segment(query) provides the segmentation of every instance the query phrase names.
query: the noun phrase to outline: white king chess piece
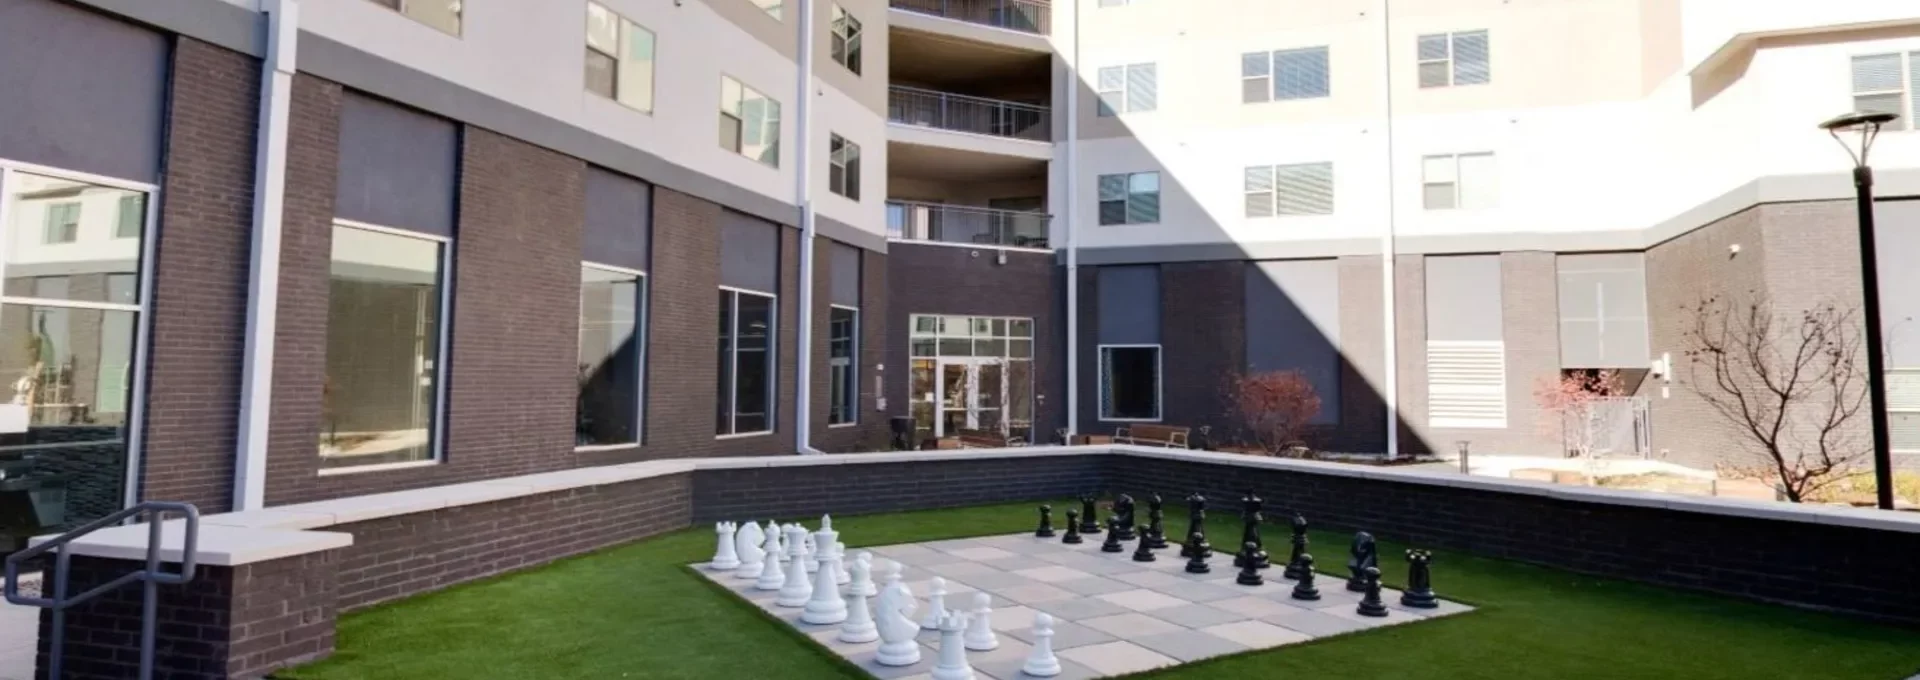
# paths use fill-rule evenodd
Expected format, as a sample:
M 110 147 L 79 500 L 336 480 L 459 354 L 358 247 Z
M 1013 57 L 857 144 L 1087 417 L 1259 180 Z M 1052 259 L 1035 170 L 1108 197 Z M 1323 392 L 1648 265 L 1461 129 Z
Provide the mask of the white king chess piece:
M 849 593 L 856 593 L 863 597 L 873 597 L 879 592 L 871 577 L 873 560 L 870 552 L 863 551 L 855 555 L 854 567 L 849 567 L 850 579 L 847 589 Z
M 809 546 L 811 562 L 809 566 L 809 572 L 815 572 L 824 567 L 835 567 L 829 574 L 834 575 L 837 583 L 844 583 L 837 580 L 838 567 L 834 564 L 837 557 L 834 553 L 839 533 L 832 528 L 831 516 L 823 514 L 819 530 L 811 533 Z M 824 562 L 821 558 L 827 558 Z
M 812 585 L 811 597 L 806 603 L 801 619 L 805 623 L 819 625 L 842 623 L 848 616 L 848 610 L 837 585 L 834 581 L 834 570 L 831 563 L 835 559 L 831 555 L 823 554 L 816 559 L 822 564 Z
M 881 665 L 897 667 L 915 665 L 922 659 L 916 637 L 921 629 L 911 618 L 918 606 L 911 591 L 905 584 L 894 581 L 881 591 L 877 601 L 876 624 L 881 642 L 878 648 L 875 661 Z
M 991 619 L 990 596 L 986 593 L 982 592 L 975 595 L 972 609 L 969 613 L 969 624 L 965 632 L 965 646 L 969 651 L 990 651 L 999 648 L 999 642 L 995 633 L 991 627 Z
M 781 607 L 804 607 L 811 598 L 813 589 L 805 565 L 808 559 L 799 552 L 804 548 L 805 529 L 797 525 L 789 525 L 786 530 L 790 559 L 785 572 L 785 581 L 774 604 Z
M 967 650 L 961 639 L 970 619 L 966 613 L 952 610 L 941 617 L 939 626 L 940 638 L 937 660 L 930 676 L 932 680 L 974 680 L 976 674 L 967 660 Z
M 756 522 L 747 522 L 739 528 L 735 536 L 736 551 L 740 564 L 734 575 L 740 579 L 758 579 L 764 567 L 764 551 L 761 546 L 765 539 L 764 533 Z
M 848 588 L 845 595 L 848 614 L 838 636 L 839 641 L 849 643 L 862 643 L 871 642 L 879 638 L 877 627 L 872 615 L 869 597 L 855 588 Z M 851 569 L 855 582 L 864 582 L 871 586 L 870 561 L 857 557 Z M 867 556 L 863 552 L 860 557 Z
M 1060 674 L 1063 669 L 1053 651 L 1054 622 L 1052 617 L 1045 613 L 1037 613 L 1034 619 L 1033 632 L 1033 647 L 1021 671 L 1026 675 L 1037 677 L 1050 677 Z
M 945 605 L 945 597 L 947 593 L 945 579 L 937 576 L 932 578 L 929 587 L 929 608 L 927 614 L 921 621 L 921 627 L 926 630 L 938 630 L 942 619 L 948 611 Z
M 785 575 L 781 561 L 780 535 L 777 527 L 769 523 L 771 531 L 766 532 L 762 549 L 762 568 L 754 585 L 755 590 L 766 591 L 774 591 L 781 590 L 785 583 Z
M 735 542 L 736 524 L 729 522 L 715 523 L 715 531 L 717 539 L 716 551 L 709 565 L 709 569 L 716 571 L 730 571 L 738 568 L 740 563 Z

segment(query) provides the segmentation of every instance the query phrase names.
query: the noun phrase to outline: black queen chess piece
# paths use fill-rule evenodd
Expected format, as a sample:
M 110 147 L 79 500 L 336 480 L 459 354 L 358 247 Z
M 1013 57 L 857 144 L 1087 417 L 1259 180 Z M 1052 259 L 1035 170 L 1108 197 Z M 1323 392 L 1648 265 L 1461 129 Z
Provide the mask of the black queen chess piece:
M 1044 538 L 1052 537 L 1056 534 L 1052 524 L 1050 505 L 1041 505 L 1039 508 L 1039 523 L 1034 536 Z
M 1163 500 L 1161 495 L 1156 492 L 1150 494 L 1148 498 L 1148 527 L 1142 534 L 1149 542 L 1149 548 L 1156 550 L 1164 549 L 1170 546 L 1164 535 L 1164 519 Z
M 1315 575 L 1312 570 L 1313 558 L 1310 554 L 1302 553 L 1297 557 L 1304 570 L 1298 578 L 1290 596 L 1293 599 L 1308 601 L 1316 601 L 1322 598 L 1315 584 Z
M 1367 532 L 1362 531 L 1355 534 L 1350 549 L 1350 559 L 1347 566 L 1351 574 L 1345 588 L 1351 592 L 1363 592 L 1366 587 L 1366 579 L 1365 570 L 1369 568 L 1377 568 L 1377 549 L 1374 538 Z
M 1301 558 L 1307 554 L 1308 542 L 1307 532 L 1308 528 L 1307 519 L 1296 513 L 1292 520 L 1291 550 L 1289 560 L 1284 573 L 1285 578 L 1297 580 L 1301 578 L 1303 574 L 1310 573 L 1311 567 L 1303 564 Z
M 1111 515 L 1114 521 L 1112 530 L 1121 531 L 1120 541 L 1131 541 L 1135 539 L 1135 504 L 1133 498 L 1126 494 L 1121 494 L 1114 502 Z
M 1207 561 L 1208 555 L 1203 554 L 1200 550 L 1194 548 L 1195 543 L 1205 543 L 1204 532 L 1194 531 L 1188 534 L 1188 543 L 1183 546 L 1182 554 L 1188 557 L 1188 561 L 1184 569 L 1187 573 L 1198 574 L 1204 574 L 1212 572 Z
M 1438 608 L 1438 600 L 1432 588 L 1430 567 L 1432 559 L 1432 551 L 1422 550 L 1408 550 L 1406 553 L 1409 564 L 1408 589 L 1402 594 L 1401 604 L 1408 607 L 1426 609 Z
M 1089 493 L 1081 496 L 1082 509 L 1079 515 L 1082 519 L 1078 529 L 1081 534 L 1093 535 L 1101 533 L 1102 529 L 1097 517 L 1097 505 L 1098 495 Z
M 1366 584 L 1363 591 L 1363 596 L 1357 608 L 1357 613 L 1363 616 L 1374 617 L 1388 617 L 1388 610 L 1381 601 L 1381 571 L 1376 567 L 1368 567 L 1363 570 Z
M 1187 532 L 1187 539 L 1183 542 L 1181 556 L 1189 558 L 1193 557 L 1193 552 L 1204 552 L 1203 558 L 1211 557 L 1212 549 L 1206 542 L 1204 530 L 1207 503 L 1206 498 L 1198 493 L 1194 493 L 1186 498 L 1189 508 L 1189 522 Z
M 1117 520 L 1109 516 L 1107 523 L 1106 538 L 1101 547 L 1101 552 L 1112 553 L 1116 553 L 1123 552 L 1122 540 L 1119 534 Z
M 1157 561 L 1157 557 L 1153 551 L 1150 538 L 1145 527 L 1140 527 L 1138 534 L 1138 538 L 1136 548 L 1132 556 L 1132 560 L 1136 562 L 1152 562 Z
M 1083 539 L 1080 533 L 1078 524 L 1079 514 L 1076 510 L 1069 508 L 1066 513 L 1066 529 L 1061 542 L 1064 544 L 1075 545 L 1083 543 Z
M 1241 570 L 1236 578 L 1236 583 L 1247 586 L 1259 586 L 1264 584 L 1264 579 L 1257 566 L 1253 556 L 1258 549 L 1257 545 L 1250 541 L 1242 543 L 1242 549 L 1236 559 L 1236 564 Z

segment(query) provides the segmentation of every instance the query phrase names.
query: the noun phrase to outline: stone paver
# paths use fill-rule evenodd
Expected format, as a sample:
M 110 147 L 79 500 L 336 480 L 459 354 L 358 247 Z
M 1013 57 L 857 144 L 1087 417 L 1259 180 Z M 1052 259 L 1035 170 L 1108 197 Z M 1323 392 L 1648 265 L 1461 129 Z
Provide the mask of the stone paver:
M 1176 659 L 1126 641 L 1117 641 L 1098 645 L 1076 648 L 1062 652 L 1061 656 L 1099 672 L 1111 675 L 1133 673 L 1178 664 Z
M 1195 630 L 1182 629 L 1172 632 L 1133 638 L 1136 644 L 1184 662 L 1189 662 L 1249 650 L 1248 646 L 1215 635 Z
M 1082 624 L 1122 639 L 1134 639 L 1142 636 L 1163 634 L 1184 630 L 1180 626 L 1138 613 L 1126 613 L 1086 620 Z

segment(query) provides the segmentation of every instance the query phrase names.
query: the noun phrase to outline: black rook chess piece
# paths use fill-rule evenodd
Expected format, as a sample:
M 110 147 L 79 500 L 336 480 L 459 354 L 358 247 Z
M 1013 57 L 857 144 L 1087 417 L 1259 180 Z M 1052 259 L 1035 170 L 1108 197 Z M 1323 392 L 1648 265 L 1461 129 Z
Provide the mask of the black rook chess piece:
M 1430 567 L 1432 559 L 1432 551 L 1420 550 L 1408 550 L 1406 554 L 1409 564 L 1408 588 L 1402 595 L 1401 602 L 1404 606 L 1427 609 L 1438 608 L 1438 602 L 1432 588 Z
M 1122 532 L 1119 540 L 1130 541 L 1136 539 L 1134 526 L 1135 514 L 1135 506 L 1134 501 L 1130 495 L 1122 494 L 1115 500 L 1112 510 L 1112 516 L 1114 520 L 1115 530 Z
M 1303 553 L 1297 557 L 1304 570 L 1293 588 L 1291 595 L 1293 599 L 1308 601 L 1316 601 L 1322 598 L 1314 582 L 1315 576 L 1312 570 L 1313 560 L 1312 555 Z
M 1357 608 L 1357 614 L 1372 617 L 1384 617 L 1388 615 L 1388 611 L 1381 600 L 1380 570 L 1376 567 L 1368 567 L 1364 569 L 1365 583 L 1364 594 Z
M 1204 532 L 1195 532 L 1189 533 L 1187 545 L 1183 546 L 1182 553 L 1189 558 L 1185 568 L 1186 573 L 1201 574 L 1211 573 L 1210 567 L 1207 561 L 1207 557 L 1197 550 L 1193 549 L 1195 542 L 1204 542 Z
M 1146 528 L 1142 527 L 1139 531 L 1139 537 L 1137 543 L 1136 549 L 1132 556 L 1132 560 L 1136 562 L 1152 562 L 1157 560 L 1157 557 L 1153 551 L 1150 538 L 1147 532 Z
M 1097 494 L 1087 494 L 1080 497 L 1082 508 L 1080 515 L 1081 519 L 1079 530 L 1081 534 L 1100 534 L 1102 529 L 1098 520 L 1096 504 Z
M 1160 494 L 1156 492 L 1151 494 L 1148 501 L 1149 511 L 1148 517 L 1149 523 L 1142 535 L 1148 540 L 1150 549 L 1166 549 L 1169 545 L 1164 536 L 1164 521 L 1163 500 Z
M 1116 553 L 1123 552 L 1122 540 L 1119 534 L 1117 521 L 1111 517 L 1107 520 L 1107 536 L 1101 547 L 1101 552 L 1112 553 Z
M 1062 541 L 1063 544 L 1079 544 L 1084 541 L 1080 533 L 1078 521 L 1079 514 L 1076 510 L 1069 508 L 1066 514 L 1066 529 Z
M 1303 573 L 1311 569 L 1302 564 L 1302 557 L 1307 554 L 1308 541 L 1307 532 L 1308 524 L 1304 516 L 1296 514 L 1292 520 L 1291 550 L 1289 560 L 1284 575 L 1288 579 L 1300 579 Z
M 1258 548 L 1253 542 L 1243 542 L 1240 556 L 1236 558 L 1236 565 L 1242 569 L 1236 578 L 1236 583 L 1248 586 L 1258 586 L 1264 584 L 1264 579 L 1252 557 Z
M 1186 498 L 1189 508 L 1189 522 L 1186 534 L 1187 538 L 1183 543 L 1181 557 L 1193 557 L 1193 553 L 1204 540 L 1204 533 L 1206 498 L 1196 492 Z M 1197 534 L 1202 536 L 1201 542 L 1194 539 Z
M 1351 576 L 1346 585 L 1347 590 L 1353 592 L 1363 592 L 1366 587 L 1365 569 L 1377 567 L 1377 549 L 1374 539 L 1368 532 L 1357 532 L 1351 544 L 1348 566 Z
M 1051 537 L 1056 534 L 1052 525 L 1050 505 L 1041 505 L 1039 508 L 1040 517 L 1038 527 L 1035 533 L 1035 537 Z

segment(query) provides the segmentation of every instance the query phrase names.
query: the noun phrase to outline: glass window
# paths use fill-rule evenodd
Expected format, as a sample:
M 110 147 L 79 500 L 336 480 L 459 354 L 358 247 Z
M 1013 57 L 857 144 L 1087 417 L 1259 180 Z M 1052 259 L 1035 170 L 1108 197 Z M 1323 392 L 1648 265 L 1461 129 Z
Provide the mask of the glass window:
M 831 34 L 831 55 L 834 61 L 841 64 L 857 75 L 862 72 L 862 36 L 861 23 L 837 4 L 832 7 Z
M 75 242 L 78 237 L 81 206 L 79 202 L 68 201 L 53 204 L 46 207 L 43 235 L 43 244 L 63 244 Z
M 439 360 L 442 340 L 444 242 L 383 231 L 336 225 L 333 229 L 322 424 L 319 446 L 323 469 L 433 460 L 441 376 Z
M 1497 205 L 1497 171 L 1492 153 L 1425 156 L 1422 160 L 1423 183 L 1422 194 L 1423 207 L 1428 210 L 1471 209 L 1491 208 Z
M 369 0 L 374 3 L 397 11 L 406 16 L 443 32 L 457 37 L 461 34 L 462 0 Z
M 1099 204 L 1099 224 L 1104 225 L 1157 223 L 1159 219 L 1159 172 L 1142 172 L 1124 174 L 1100 175 L 1097 180 Z
M 145 196 L 141 194 L 128 194 L 120 197 L 118 206 L 114 237 L 119 239 L 138 238 L 143 230 L 145 215 Z
M 617 101 L 638 111 L 651 112 L 653 104 L 654 48 L 655 37 L 652 32 L 596 3 L 588 2 L 587 8 L 585 85 L 588 91 Z
M 722 435 L 766 433 L 773 430 L 774 349 L 773 336 L 775 325 L 773 297 L 740 291 L 722 289 L 719 293 L 720 309 L 719 361 L 720 365 L 719 406 L 716 433 Z
M 1245 215 L 1249 218 L 1296 215 L 1325 215 L 1333 212 L 1333 183 L 1331 163 L 1308 163 L 1276 166 L 1255 166 L 1246 168 L 1243 182 Z
M 829 173 L 829 187 L 831 192 L 856 201 L 860 200 L 860 147 L 837 134 L 832 134 L 830 138 Z
M 1099 68 L 1097 72 L 1098 117 L 1111 117 L 1123 112 L 1142 112 L 1153 111 L 1157 106 L 1157 66 L 1152 63 Z
M 719 131 L 720 146 L 772 167 L 779 166 L 780 103 L 727 76 L 722 76 Z
M 1485 84 L 1491 81 L 1489 35 L 1485 30 L 1418 36 L 1417 51 L 1419 86 L 1425 88 Z
M 1853 56 L 1851 62 L 1851 74 L 1854 111 L 1892 113 L 1902 117 L 1887 125 L 1887 129 L 1914 129 L 1912 113 L 1920 108 L 1920 86 L 1920 69 L 1912 68 L 1920 58 L 1920 52 L 1890 53 Z
M 1160 346 L 1103 346 L 1099 348 L 1100 359 L 1099 370 L 1099 417 L 1103 420 L 1158 420 L 1160 416 Z
M 637 443 L 641 433 L 644 342 L 640 321 L 645 299 L 645 279 L 642 275 L 585 265 L 582 269 L 577 374 L 576 446 L 590 446 Z
M 751 0 L 758 6 L 776 20 L 783 20 L 783 0 Z
M 145 193 L 16 171 L 6 187 L 9 219 L 5 257 L 5 295 L 77 302 L 115 302 L 101 278 L 123 273 L 137 278 L 143 253 L 139 232 L 123 237 L 117 233 L 123 221 L 120 210 L 139 210 L 136 220 L 144 222 L 147 202 Z M 72 276 L 74 285 L 53 289 L 34 283 L 52 273 Z
M 1242 54 L 1242 91 L 1243 103 L 1256 103 L 1300 99 L 1321 98 L 1330 96 L 1330 71 L 1329 48 L 1324 46 Z
M 857 423 L 857 343 L 858 311 L 838 306 L 830 308 L 829 327 L 829 416 L 828 421 L 830 425 Z

